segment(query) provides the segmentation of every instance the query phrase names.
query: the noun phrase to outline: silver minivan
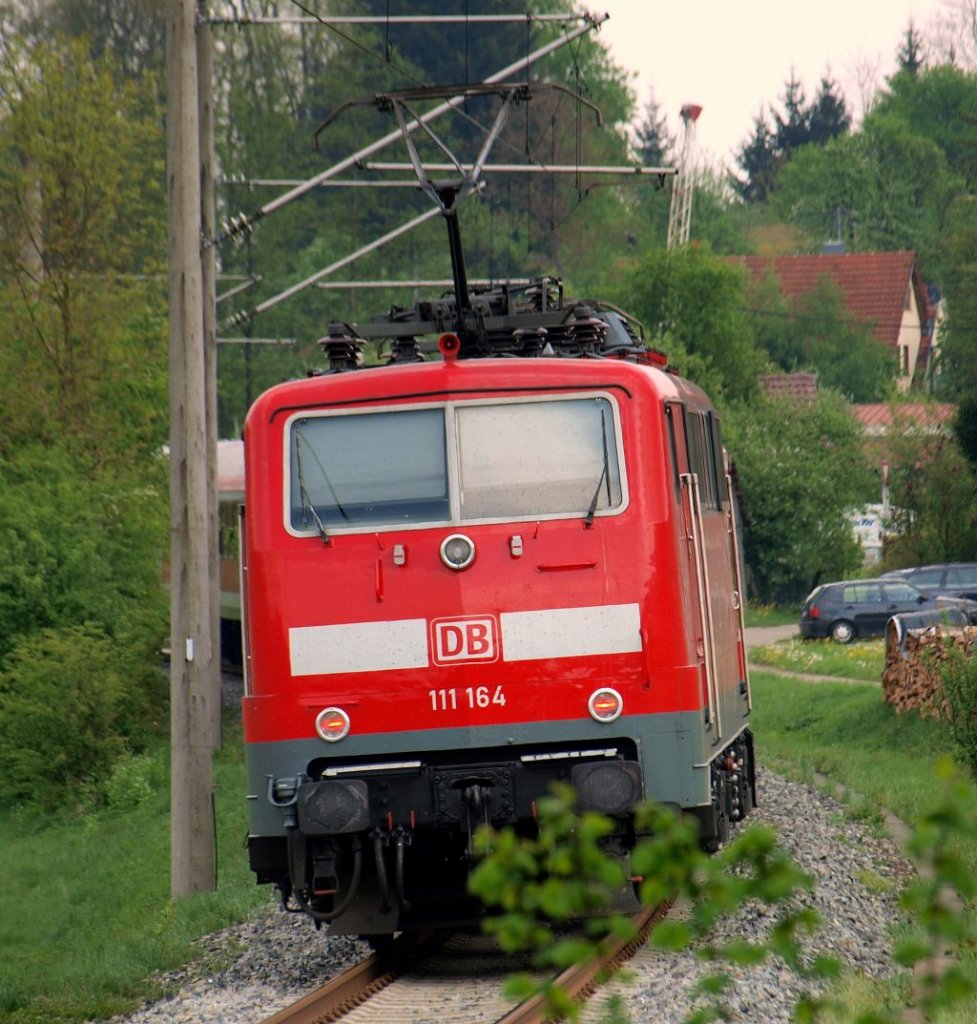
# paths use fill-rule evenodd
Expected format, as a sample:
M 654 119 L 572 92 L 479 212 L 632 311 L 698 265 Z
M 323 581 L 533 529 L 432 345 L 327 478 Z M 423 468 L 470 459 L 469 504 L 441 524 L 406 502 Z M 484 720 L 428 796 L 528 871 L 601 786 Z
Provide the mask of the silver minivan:
M 938 594 L 977 600 L 977 562 L 949 562 L 936 564 L 898 569 L 882 574 L 882 578 L 898 578 L 911 584 L 924 593 L 931 596 Z

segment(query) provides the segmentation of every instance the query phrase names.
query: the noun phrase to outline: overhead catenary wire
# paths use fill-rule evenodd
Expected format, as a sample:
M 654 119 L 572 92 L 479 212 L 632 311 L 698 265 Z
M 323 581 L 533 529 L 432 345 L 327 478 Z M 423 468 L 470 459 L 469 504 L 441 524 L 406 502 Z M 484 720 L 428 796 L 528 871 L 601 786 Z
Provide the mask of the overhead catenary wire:
M 331 178 L 357 165 L 363 160 L 401 138 L 402 134 L 399 127 L 367 146 L 265 204 L 249 214 L 238 214 L 225 223 L 223 232 L 215 241 L 220 242 L 250 230 L 259 220 L 292 202 Z M 507 66 L 485 80 L 486 84 L 499 84 L 517 72 L 525 70 L 538 60 L 603 23 L 608 17 L 587 14 L 579 16 L 584 23 L 566 32 L 565 36 L 552 41 Z M 412 132 L 462 105 L 465 99 L 464 94 L 458 94 L 442 102 L 407 125 L 407 131 Z
M 440 210 L 433 207 L 416 217 L 319 271 L 259 304 L 250 310 L 239 312 L 225 321 L 225 327 L 239 326 L 250 321 L 255 317 L 317 282 L 342 267 L 346 266 L 362 256 L 381 247 L 390 241 L 410 231 L 420 224 L 440 214 Z
M 466 23 L 485 24 L 521 23 L 525 22 L 558 23 L 573 19 L 574 15 L 537 13 L 515 14 L 402 15 L 367 15 L 357 16 L 335 15 L 319 15 L 311 12 L 296 0 L 289 0 L 298 9 L 309 12 L 302 16 L 264 16 L 238 15 L 225 17 L 206 15 L 202 20 L 214 26 L 283 25 L 323 25 L 331 28 L 337 25 L 367 25 L 462 24 Z

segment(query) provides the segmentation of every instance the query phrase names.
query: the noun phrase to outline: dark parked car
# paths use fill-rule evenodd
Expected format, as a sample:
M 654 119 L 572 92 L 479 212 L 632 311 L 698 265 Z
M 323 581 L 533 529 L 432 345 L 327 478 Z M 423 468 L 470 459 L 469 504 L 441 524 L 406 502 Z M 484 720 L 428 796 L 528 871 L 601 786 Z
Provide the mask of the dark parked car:
M 848 643 L 856 637 L 883 636 L 888 619 L 897 614 L 944 609 L 955 624 L 977 621 L 977 602 L 948 596 L 929 596 L 897 577 L 865 580 L 831 582 L 817 587 L 804 602 L 799 624 L 802 638 L 831 638 L 841 643 Z
M 898 578 L 910 583 L 924 593 L 932 596 L 939 594 L 977 600 L 977 562 L 951 562 L 895 570 L 883 574 L 882 578 Z

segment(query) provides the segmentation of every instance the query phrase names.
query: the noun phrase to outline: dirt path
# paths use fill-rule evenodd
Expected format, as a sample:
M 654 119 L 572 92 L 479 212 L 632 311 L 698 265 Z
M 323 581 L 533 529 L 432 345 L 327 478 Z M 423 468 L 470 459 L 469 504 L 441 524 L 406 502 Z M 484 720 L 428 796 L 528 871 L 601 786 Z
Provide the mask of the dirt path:
M 786 639 L 799 635 L 797 624 L 788 624 L 790 625 L 746 627 L 745 632 L 746 645 L 748 650 L 758 647 L 762 647 Z

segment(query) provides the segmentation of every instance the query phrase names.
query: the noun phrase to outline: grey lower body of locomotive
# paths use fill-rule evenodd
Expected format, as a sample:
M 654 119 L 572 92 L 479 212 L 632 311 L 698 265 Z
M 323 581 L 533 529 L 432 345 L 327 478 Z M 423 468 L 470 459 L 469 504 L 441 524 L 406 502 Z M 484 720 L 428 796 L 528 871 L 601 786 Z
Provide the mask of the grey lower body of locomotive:
M 478 826 L 533 828 L 536 803 L 558 782 L 569 783 L 577 792 L 579 809 L 597 811 L 618 820 L 620 831 L 608 839 L 608 852 L 625 860 L 635 840 L 631 810 L 644 799 L 671 805 L 697 817 L 703 845 L 713 850 L 725 840 L 731 823 L 744 817 L 756 803 L 752 734 L 744 723 L 731 738 L 711 746 L 699 712 L 630 716 L 617 721 L 618 729 L 590 722 L 537 723 L 350 737 L 343 744 L 342 758 L 315 739 L 249 745 L 250 860 L 258 881 L 278 884 L 286 901 L 293 895 L 302 910 L 337 934 L 378 934 L 434 924 L 462 924 L 478 918 L 480 910 L 464 889 L 472 857 L 472 835 Z M 622 894 L 621 909 L 627 909 L 631 891 Z

